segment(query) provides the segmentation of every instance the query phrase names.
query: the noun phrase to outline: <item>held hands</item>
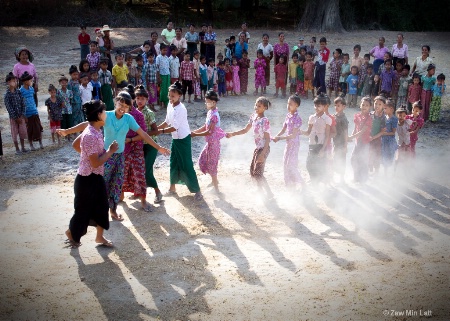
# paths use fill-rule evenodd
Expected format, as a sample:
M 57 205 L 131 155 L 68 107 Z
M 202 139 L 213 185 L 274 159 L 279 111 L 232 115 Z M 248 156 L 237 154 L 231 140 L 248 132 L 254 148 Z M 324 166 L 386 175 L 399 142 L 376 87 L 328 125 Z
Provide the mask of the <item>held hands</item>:
M 111 152 L 112 154 L 116 152 L 118 150 L 119 146 L 116 140 L 114 140 L 110 145 L 107 152 Z
M 195 132 L 196 131 L 192 131 L 191 133 L 191 137 L 196 137 L 197 136 Z
M 273 137 L 272 139 L 275 143 L 279 141 L 280 139 L 280 137 L 278 136 Z
M 229 138 L 233 137 L 233 134 L 231 133 L 226 133 L 226 136 L 224 137 Z
M 159 152 L 164 155 L 166 156 L 170 155 L 170 150 L 167 149 L 163 147 L 159 147 L 161 148 L 158 148 L 158 152 Z

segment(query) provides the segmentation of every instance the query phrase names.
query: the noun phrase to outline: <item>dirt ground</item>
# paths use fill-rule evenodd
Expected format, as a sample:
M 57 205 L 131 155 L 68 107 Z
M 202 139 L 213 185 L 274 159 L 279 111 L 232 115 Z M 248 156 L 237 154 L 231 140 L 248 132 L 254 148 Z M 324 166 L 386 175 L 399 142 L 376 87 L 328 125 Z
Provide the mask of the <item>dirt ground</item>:
M 450 320 L 450 184 L 448 164 L 449 158 L 450 109 L 448 95 L 445 99 L 441 122 L 426 125 L 420 134 L 415 165 L 389 177 L 372 177 L 366 186 L 351 183 L 352 171 L 349 160 L 347 166 L 347 184 L 330 187 L 309 185 L 304 192 L 290 192 L 284 187 L 282 161 L 284 143 L 272 143 L 265 174 L 276 197 L 270 201 L 265 200 L 252 185 L 248 172 L 253 146 L 251 134 L 223 140 L 219 176 L 221 196 L 208 190 L 209 179 L 197 169 L 200 185 L 204 193 L 204 202 L 196 203 L 185 187 L 178 186 L 179 198 L 168 197 L 150 213 L 139 211 L 139 203 L 128 198 L 117 209 L 126 216 L 123 222 L 112 222 L 105 236 L 115 243 L 113 250 L 95 246 L 95 230 L 90 228 L 79 249 L 71 250 L 64 246 L 64 232 L 73 213 L 73 182 L 79 158 L 68 143 L 60 147 L 52 145 L 44 103 L 47 97 L 46 88 L 73 64 L 78 65 L 77 28 L 1 28 L 0 71 L 2 79 L 15 63 L 14 48 L 24 43 L 33 51 L 40 80 L 39 110 L 44 129 L 44 150 L 18 156 L 14 155 L 6 109 L 0 109 L 5 163 L 0 164 L 0 320 L 409 320 Z M 405 33 L 405 43 L 409 45 L 411 58 L 419 56 L 421 44 L 428 43 L 439 72 L 449 75 L 450 33 Z M 223 129 L 229 131 L 243 127 L 252 111 L 255 97 L 249 96 L 223 98 L 219 103 Z M 354 44 L 360 43 L 364 53 L 375 45 L 379 36 L 384 34 L 390 47 L 396 38 L 396 32 L 361 31 L 342 34 L 328 34 L 328 47 L 351 52 Z M 118 29 L 111 32 L 117 46 L 143 43 L 151 29 Z M 273 136 L 281 129 L 286 112 L 286 100 L 273 99 L 268 115 Z M 191 130 L 201 126 L 206 116 L 204 104 L 196 103 L 187 105 Z M 157 156 L 156 175 L 162 190 L 168 190 L 168 157 Z M 303 137 L 299 157 L 302 176 L 309 181 L 305 167 L 307 140 Z M 253 62 L 255 49 L 263 30 L 251 30 L 250 58 Z M 312 100 L 304 100 L 299 111 L 304 122 L 313 111 Z M 203 138 L 193 138 L 193 155 L 196 160 L 204 142 Z M 239 30 L 218 30 L 220 47 L 225 38 Z M 292 47 L 299 33 L 286 31 L 287 41 Z M 170 137 L 160 137 L 162 146 L 170 146 Z M 278 31 L 270 30 L 271 44 L 277 40 Z M 347 108 L 347 116 L 351 121 L 356 110 Z M 165 117 L 164 111 L 157 112 L 158 122 Z M 154 194 L 149 189 L 147 198 L 152 202 Z M 268 95 L 275 93 L 272 80 Z M 348 160 L 353 147 L 350 142 Z M 254 73 L 250 70 L 251 84 Z

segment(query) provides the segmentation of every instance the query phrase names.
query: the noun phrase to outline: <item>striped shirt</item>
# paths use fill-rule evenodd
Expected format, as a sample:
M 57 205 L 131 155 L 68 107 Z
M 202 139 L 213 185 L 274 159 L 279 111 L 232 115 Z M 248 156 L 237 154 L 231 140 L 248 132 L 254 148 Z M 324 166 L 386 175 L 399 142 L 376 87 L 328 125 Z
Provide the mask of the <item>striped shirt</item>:
M 142 73 L 142 78 L 144 87 L 148 86 L 147 85 L 147 83 L 151 84 L 155 84 L 156 82 L 156 77 L 157 67 L 155 63 L 152 64 L 148 63 L 144 66 Z
M 103 71 L 101 68 L 98 73 L 99 76 L 98 80 L 100 81 L 101 85 L 105 85 L 106 84 L 111 85 L 112 81 L 112 75 L 110 71 L 108 70 Z

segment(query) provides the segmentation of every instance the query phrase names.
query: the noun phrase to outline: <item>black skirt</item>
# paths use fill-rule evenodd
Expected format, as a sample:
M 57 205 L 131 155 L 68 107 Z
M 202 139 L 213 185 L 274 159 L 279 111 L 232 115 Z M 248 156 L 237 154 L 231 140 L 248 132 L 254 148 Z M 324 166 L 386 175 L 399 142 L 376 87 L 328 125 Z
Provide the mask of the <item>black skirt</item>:
M 102 175 L 94 174 L 87 176 L 76 175 L 74 186 L 74 192 L 75 196 L 74 201 L 74 207 L 75 211 L 73 216 L 70 221 L 69 228 L 75 242 L 80 242 L 81 237 L 87 233 L 87 226 L 99 226 L 106 230 L 109 230 L 109 208 L 105 182 Z

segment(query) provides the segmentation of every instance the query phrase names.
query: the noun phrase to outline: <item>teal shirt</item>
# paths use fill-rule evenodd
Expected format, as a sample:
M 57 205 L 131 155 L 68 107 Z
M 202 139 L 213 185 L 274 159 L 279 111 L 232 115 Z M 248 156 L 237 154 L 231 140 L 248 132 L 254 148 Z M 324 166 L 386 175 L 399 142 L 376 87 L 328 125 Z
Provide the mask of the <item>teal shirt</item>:
M 104 128 L 104 146 L 106 150 L 107 150 L 112 142 L 116 140 L 118 144 L 118 149 L 116 153 L 121 153 L 124 151 L 125 143 L 126 136 L 129 130 L 137 131 L 140 127 L 137 123 L 133 116 L 129 114 L 124 114 L 121 119 L 117 119 L 115 115 L 115 110 L 111 111 L 106 111 L 106 115 L 107 115 Z
M 431 90 L 433 86 L 436 82 L 436 77 L 432 76 L 430 77 L 426 76 L 422 76 L 421 80 L 422 82 L 422 86 L 423 90 Z

